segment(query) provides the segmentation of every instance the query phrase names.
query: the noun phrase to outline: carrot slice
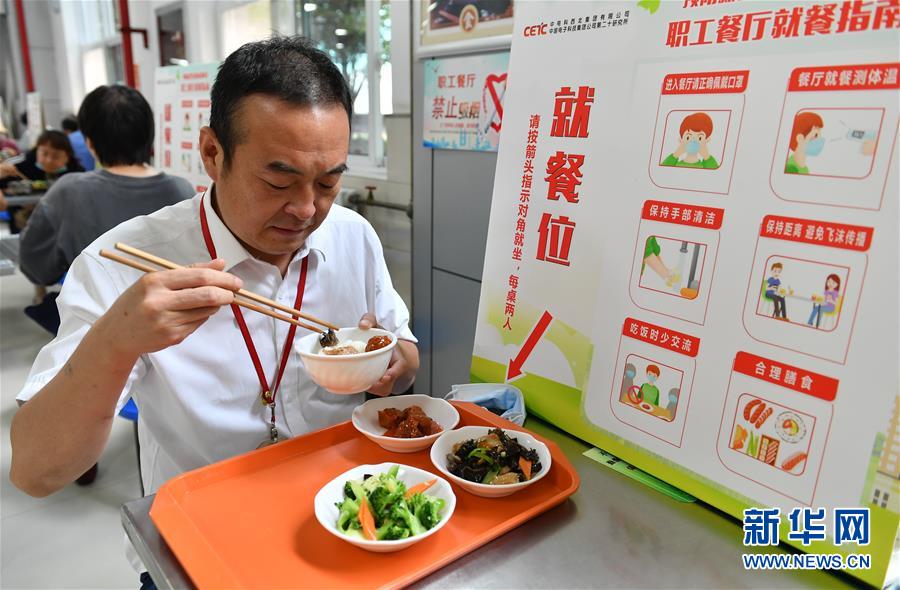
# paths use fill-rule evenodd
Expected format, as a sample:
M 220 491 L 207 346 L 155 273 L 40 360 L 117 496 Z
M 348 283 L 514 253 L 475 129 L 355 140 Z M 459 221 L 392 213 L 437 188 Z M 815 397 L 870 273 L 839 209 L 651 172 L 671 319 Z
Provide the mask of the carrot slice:
M 376 540 L 376 533 L 374 519 L 369 507 L 368 502 L 366 498 L 361 498 L 360 501 L 359 518 L 362 528 L 363 536 L 369 540 Z
M 434 485 L 437 481 L 437 479 L 432 479 L 432 480 L 415 485 L 409 488 L 408 489 L 405 494 L 405 498 L 408 499 L 417 493 L 422 493 Z
M 532 462 L 520 456 L 519 459 L 519 466 L 521 470 L 525 477 L 526 481 L 531 479 Z

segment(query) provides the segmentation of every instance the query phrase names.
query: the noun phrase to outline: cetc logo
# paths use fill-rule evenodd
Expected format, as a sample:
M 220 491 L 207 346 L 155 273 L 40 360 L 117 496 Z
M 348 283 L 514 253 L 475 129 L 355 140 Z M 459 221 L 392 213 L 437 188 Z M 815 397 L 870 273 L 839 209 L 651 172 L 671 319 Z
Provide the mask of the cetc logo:
M 534 25 L 525 27 L 524 32 L 524 37 L 531 37 L 542 36 L 547 34 L 547 29 L 548 25 L 545 23 Z

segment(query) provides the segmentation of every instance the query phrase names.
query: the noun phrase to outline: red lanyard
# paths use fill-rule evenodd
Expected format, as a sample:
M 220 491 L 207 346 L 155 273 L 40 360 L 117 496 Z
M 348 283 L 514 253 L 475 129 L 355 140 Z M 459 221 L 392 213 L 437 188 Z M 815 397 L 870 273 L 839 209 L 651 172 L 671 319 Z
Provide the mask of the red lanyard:
M 277 441 L 277 430 L 275 426 L 275 395 L 278 390 L 285 369 L 296 331 L 296 325 L 290 326 L 283 349 L 279 368 L 275 381 L 271 389 L 266 378 L 262 365 L 240 308 L 235 304 L 230 305 L 245 342 L 249 354 L 259 379 L 261 400 L 271 409 L 270 438 L 272 442 Z M 216 250 L 209 229 L 203 200 L 201 196 L 200 207 L 200 218 L 202 233 L 209 254 L 212 260 L 217 257 Z M 303 258 L 294 306 L 295 309 L 300 309 L 302 304 L 308 267 L 308 256 Z

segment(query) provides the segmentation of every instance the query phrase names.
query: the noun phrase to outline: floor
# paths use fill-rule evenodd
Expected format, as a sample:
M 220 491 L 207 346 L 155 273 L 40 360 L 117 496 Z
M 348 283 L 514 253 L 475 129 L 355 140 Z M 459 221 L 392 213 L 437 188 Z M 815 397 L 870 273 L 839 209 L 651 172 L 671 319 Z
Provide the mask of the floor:
M 15 397 L 27 376 L 33 360 L 40 348 L 50 340 L 50 335 L 24 315 L 22 309 L 32 301 L 33 287 L 19 273 L 0 278 L 0 434 L 0 589 L 53 588 L 139 588 L 138 576 L 124 557 L 124 534 L 120 523 L 119 506 L 125 502 L 140 496 L 139 482 L 131 422 L 121 419 L 116 421 L 107 447 L 99 463 L 99 476 L 92 485 L 85 487 L 72 485 L 45 499 L 31 498 L 12 486 L 8 478 L 10 460 L 9 427 L 17 407 Z

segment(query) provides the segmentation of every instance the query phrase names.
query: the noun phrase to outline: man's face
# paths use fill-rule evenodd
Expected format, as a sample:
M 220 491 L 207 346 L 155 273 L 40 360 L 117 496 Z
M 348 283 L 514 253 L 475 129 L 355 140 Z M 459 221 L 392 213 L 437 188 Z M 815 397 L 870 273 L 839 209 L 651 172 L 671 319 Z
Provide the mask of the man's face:
M 313 107 L 298 107 L 274 97 L 256 94 L 243 99 L 232 120 L 236 139 L 230 162 L 225 166 L 220 146 L 209 128 L 201 131 L 201 150 L 208 173 L 215 183 L 217 207 L 225 223 L 251 253 L 264 259 L 291 255 L 302 246 L 307 237 L 324 221 L 339 191 L 341 175 L 346 168 L 349 140 L 349 124 L 346 112 L 341 106 Z
M 776 267 L 772 269 L 772 276 L 776 278 L 780 276 L 782 270 L 780 267 Z

